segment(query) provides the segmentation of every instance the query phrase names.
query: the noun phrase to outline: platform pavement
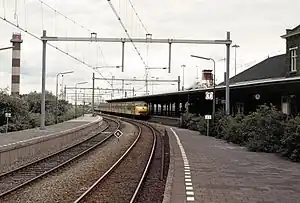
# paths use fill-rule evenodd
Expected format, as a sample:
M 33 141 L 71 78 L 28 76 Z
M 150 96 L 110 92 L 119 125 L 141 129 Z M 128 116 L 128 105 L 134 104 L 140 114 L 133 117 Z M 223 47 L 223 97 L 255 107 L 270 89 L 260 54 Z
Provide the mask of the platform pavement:
M 168 132 L 170 139 L 170 166 L 164 199 L 164 203 L 171 202 L 171 203 L 196 202 L 213 203 L 226 202 L 233 203 L 238 202 L 253 203 L 251 202 L 269 203 L 273 202 L 292 203 L 300 202 L 300 164 L 286 160 L 273 154 L 250 152 L 242 147 L 224 142 L 211 137 L 204 136 L 200 136 L 198 132 L 175 128 L 168 127 Z M 188 202 L 187 198 L 192 200 Z
M 89 123 L 94 121 L 99 117 L 94 117 L 90 114 L 85 114 L 87 115 L 78 118 L 61 123 L 53 125 L 48 126 L 47 125 L 45 130 L 41 130 L 38 128 L 36 128 L 20 131 L 11 132 L 6 134 L 4 133 L 0 134 L 0 148 L 4 146 L 12 145 L 31 140 L 31 139 L 35 139 L 38 137 L 45 136 L 58 132 L 78 127 Z

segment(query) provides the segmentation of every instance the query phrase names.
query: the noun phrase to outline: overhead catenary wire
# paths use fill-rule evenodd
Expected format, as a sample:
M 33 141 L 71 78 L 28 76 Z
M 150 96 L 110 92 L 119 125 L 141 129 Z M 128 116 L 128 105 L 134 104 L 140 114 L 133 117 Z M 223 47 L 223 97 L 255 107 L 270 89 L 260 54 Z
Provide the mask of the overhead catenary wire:
M 140 17 L 139 16 L 139 15 L 136 10 L 131 0 L 128 0 L 135 14 L 142 26 L 146 33 L 147 34 L 149 34 L 149 32 L 145 25 L 142 21 Z
M 114 7 L 111 1 L 112 0 L 107 0 L 113 12 L 117 18 L 125 32 L 125 33 L 133 46 L 141 61 L 146 68 L 147 66 L 147 65 L 140 52 L 135 44 L 132 39 L 128 31 L 121 18 Z
M 84 29 L 90 33 L 95 33 L 95 32 L 83 25 L 77 22 L 73 19 L 64 14 L 48 4 L 41 0 L 36 0 L 38 1 L 42 4 L 43 4 L 48 8 L 58 14 L 64 17 L 65 19 L 70 21 L 76 25 L 82 28 L 83 29 Z M 106 64 L 106 62 L 102 48 L 97 44 L 100 50 L 100 53 L 103 59 L 104 64 Z

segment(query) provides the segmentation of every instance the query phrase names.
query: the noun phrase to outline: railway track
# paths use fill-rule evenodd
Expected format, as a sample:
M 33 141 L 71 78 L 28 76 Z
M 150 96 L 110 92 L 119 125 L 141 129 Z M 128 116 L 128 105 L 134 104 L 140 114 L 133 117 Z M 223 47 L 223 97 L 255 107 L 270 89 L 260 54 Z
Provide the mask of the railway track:
M 99 178 L 78 198 L 73 203 L 86 202 L 128 202 L 133 203 L 136 198 L 148 171 L 154 152 L 156 144 L 156 136 L 154 128 L 149 125 L 144 124 L 140 122 L 133 121 L 126 119 L 127 122 L 133 124 L 139 128 L 139 132 L 136 139 L 117 161 Z
M 85 154 L 101 144 L 107 140 L 112 136 L 114 131 L 120 127 L 120 123 L 109 118 L 104 118 L 108 125 L 104 129 L 85 140 L 81 141 L 81 142 L 60 151 L 50 155 L 44 158 L 33 162 L 16 169 L 0 175 L 0 197 L 3 197 L 32 182 L 48 174 L 53 171 L 58 169 Z M 103 134 L 106 132 L 107 134 Z

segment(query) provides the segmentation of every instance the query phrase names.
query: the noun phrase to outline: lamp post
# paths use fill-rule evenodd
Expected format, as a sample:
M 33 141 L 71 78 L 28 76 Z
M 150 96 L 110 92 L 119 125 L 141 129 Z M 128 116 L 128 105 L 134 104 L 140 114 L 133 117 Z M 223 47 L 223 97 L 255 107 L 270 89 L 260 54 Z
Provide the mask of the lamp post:
M 185 69 L 186 65 L 181 65 L 182 71 L 183 69 L 183 73 L 182 84 L 183 82 L 182 87 L 182 91 L 184 91 L 184 84 L 185 86 L 184 81 L 184 77 L 185 79 L 184 72 L 184 67 Z
M 80 83 L 76 83 L 75 86 L 75 117 L 76 119 L 77 111 L 77 85 L 86 84 L 89 82 L 78 82 Z
M 215 60 L 211 58 L 201 57 L 202 56 L 191 55 L 191 57 L 202 59 L 206 60 L 210 60 L 213 61 L 214 66 L 213 69 L 214 74 L 213 79 L 213 103 L 212 118 L 212 119 L 214 123 L 215 111 L 216 95 L 215 91 L 216 93 L 215 88 L 215 78 L 216 74 L 215 69 Z
M 55 104 L 56 108 L 55 115 L 55 121 L 57 125 L 58 122 L 58 79 L 61 74 L 63 76 L 64 75 L 73 73 L 75 71 L 68 71 L 66 72 L 61 72 L 57 74 L 56 79 L 56 100 Z
M 235 75 L 236 75 L 237 61 L 237 48 L 241 47 L 240 46 L 236 44 L 231 47 L 235 48 Z

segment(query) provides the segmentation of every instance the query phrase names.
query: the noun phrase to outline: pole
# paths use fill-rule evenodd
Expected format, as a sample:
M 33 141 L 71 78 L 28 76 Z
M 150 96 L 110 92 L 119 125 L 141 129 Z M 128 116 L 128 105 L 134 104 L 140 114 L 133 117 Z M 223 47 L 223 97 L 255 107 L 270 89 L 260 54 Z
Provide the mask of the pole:
M 85 91 L 84 89 L 83 100 L 83 117 L 85 114 Z
M 169 68 L 168 72 L 171 73 L 171 61 L 172 47 L 172 43 L 169 42 L 169 65 L 168 70 Z
M 66 85 L 64 88 L 64 100 L 68 100 L 66 98 Z
M 183 80 L 182 85 L 182 91 L 184 91 L 184 87 L 185 81 L 184 80 L 185 76 L 184 75 L 184 67 L 186 66 L 183 65 L 181 66 L 183 71 L 183 75 L 182 82 Z
M 55 122 L 57 125 L 58 121 L 58 78 L 60 74 L 59 72 L 56 77 L 56 95 L 55 110 L 56 108 L 55 113 Z
M 214 59 L 210 59 L 212 60 L 214 65 L 213 69 L 214 73 L 213 78 L 214 76 L 213 81 L 213 105 L 212 120 L 213 125 L 214 123 L 215 113 L 216 97 L 216 91 L 215 87 L 216 83 L 215 81 L 216 75 L 215 68 L 216 64 L 215 66 L 215 61 Z
M 227 57 L 226 62 L 226 107 L 225 105 L 226 109 L 226 114 L 229 115 L 230 115 L 230 100 L 229 79 L 230 71 L 229 73 L 230 69 L 230 44 L 226 44 L 227 49 L 226 50 L 227 54 L 226 52 Z M 230 32 L 227 32 L 227 40 L 230 40 Z
M 236 70 L 237 66 L 236 68 L 237 64 L 237 45 L 235 48 L 235 76 L 236 74 Z
M 209 119 L 207 119 L 207 136 L 209 136 Z
M 180 91 L 180 76 L 178 76 L 178 91 Z
M 46 68 L 46 48 L 47 40 L 42 40 L 43 44 L 42 59 L 42 86 L 41 103 L 41 109 L 40 126 L 40 130 L 45 130 L 45 86 Z M 46 30 L 43 30 L 43 37 L 46 37 Z
M 6 117 L 7 120 L 6 125 L 6 133 L 8 133 L 8 129 L 9 117 Z
M 112 97 L 114 97 L 114 76 L 112 76 L 112 86 L 111 84 L 112 88 Z
M 124 72 L 124 62 L 125 58 L 124 60 L 125 46 L 125 42 L 122 42 L 122 72 Z
M 92 87 L 93 85 L 92 90 L 92 116 L 94 116 L 94 97 L 95 91 L 94 93 L 95 89 L 95 73 L 93 73 L 92 80 Z
M 146 84 L 146 95 L 148 95 L 148 70 L 146 68 L 146 82 L 145 80 Z
M 122 80 L 122 99 L 124 96 L 124 80 Z
M 74 118 L 78 117 L 77 116 L 77 83 L 75 86 L 75 114 Z

